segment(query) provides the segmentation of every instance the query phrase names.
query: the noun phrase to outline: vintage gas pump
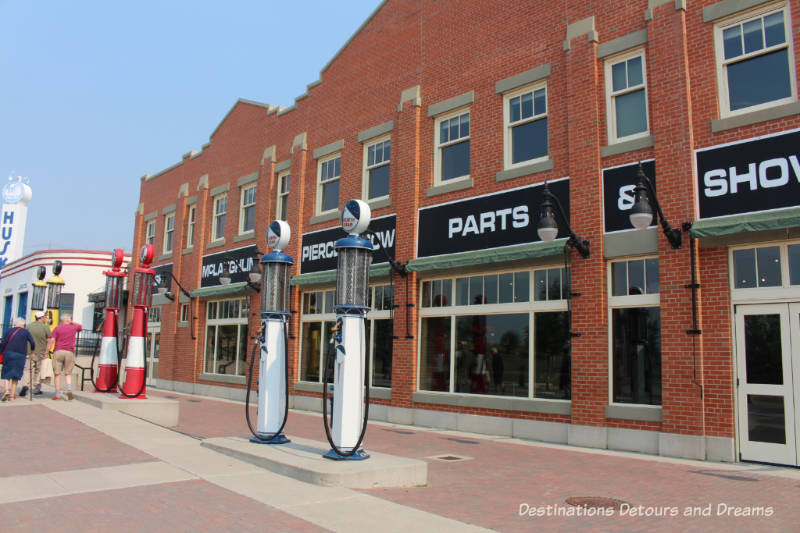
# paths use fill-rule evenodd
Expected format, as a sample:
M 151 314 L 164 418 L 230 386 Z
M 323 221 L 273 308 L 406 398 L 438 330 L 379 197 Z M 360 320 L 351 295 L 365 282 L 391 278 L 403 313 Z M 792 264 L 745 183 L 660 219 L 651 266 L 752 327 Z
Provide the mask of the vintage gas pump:
M 119 313 L 122 306 L 122 296 L 125 274 L 121 269 L 124 253 L 122 249 L 114 249 L 111 253 L 112 269 L 103 273 L 106 277 L 105 298 L 105 315 L 103 325 L 103 335 L 99 358 L 99 374 L 95 384 L 95 392 L 116 392 L 117 388 L 118 370 L 117 342 L 118 334 Z
M 273 250 L 268 254 L 263 255 L 260 261 L 262 266 L 260 360 L 259 368 L 257 429 L 254 431 L 249 418 L 249 401 L 255 355 L 255 350 L 251 358 L 245 407 L 247 422 L 253 436 L 251 442 L 265 444 L 281 444 L 291 442 L 282 432 L 288 416 L 288 360 L 287 351 L 289 307 L 289 269 L 294 263 L 292 258 L 282 252 L 290 238 L 290 227 L 286 222 L 276 220 L 270 224 L 267 234 L 267 245 Z
M 365 318 L 368 311 L 369 269 L 372 261 L 373 249 L 371 242 L 359 235 L 367 229 L 371 218 L 370 208 L 364 201 L 351 200 L 344 207 L 341 219 L 342 228 L 350 235 L 337 241 L 335 246 L 338 256 L 335 310 L 337 317 L 334 337 L 335 345 L 333 386 L 334 390 L 332 429 L 328 427 L 327 404 L 327 384 L 329 376 L 328 368 L 332 358 L 328 355 L 323 392 L 323 418 L 327 438 L 332 448 L 324 457 L 336 460 L 363 460 L 370 456 L 360 448 L 366 430 L 369 401 L 369 388 L 364 392 L 366 378 L 369 374 L 369 362 L 365 357 Z
M 29 322 L 35 321 L 35 311 L 44 311 L 46 302 L 46 293 L 47 285 L 44 279 L 46 274 L 46 270 L 45 266 L 39 266 L 37 269 L 37 280 L 32 285 L 33 287 L 32 291 L 31 306 L 32 315 Z
M 126 376 L 125 381 L 120 390 L 121 394 L 120 398 L 127 398 L 146 399 L 145 388 L 145 347 L 147 316 L 148 311 L 151 306 L 155 271 L 149 268 L 154 258 L 154 247 L 150 244 L 144 244 L 140 252 L 140 260 L 141 264 L 134 272 L 134 282 L 132 301 L 134 307 L 133 318 L 129 339 L 126 366 Z
M 61 295 L 65 282 L 60 276 L 62 268 L 62 262 L 55 259 L 52 270 L 54 275 L 46 280 L 47 290 L 47 304 L 49 323 L 51 330 L 59 325 L 59 313 L 61 302 Z

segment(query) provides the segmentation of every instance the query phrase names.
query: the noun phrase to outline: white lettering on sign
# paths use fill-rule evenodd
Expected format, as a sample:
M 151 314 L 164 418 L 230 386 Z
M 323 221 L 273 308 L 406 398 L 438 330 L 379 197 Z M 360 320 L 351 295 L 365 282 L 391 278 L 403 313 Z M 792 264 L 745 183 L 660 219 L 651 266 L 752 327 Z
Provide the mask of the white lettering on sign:
M 229 260 L 228 264 L 231 275 L 241 272 L 249 272 L 252 268 L 254 260 L 253 256 L 236 260 Z M 207 264 L 202 266 L 201 276 L 202 278 L 215 277 L 219 276 L 222 272 L 224 264 L 224 260 L 221 261 Z
M 319 243 L 311 245 L 303 246 L 302 251 L 302 261 L 308 260 L 315 261 L 315 260 L 338 257 L 338 253 L 335 249 L 335 241 L 326 241 L 328 242 Z
M 797 155 L 791 155 L 787 158 L 783 157 L 770 159 L 757 163 L 749 163 L 746 171 L 740 171 L 735 166 L 727 169 L 715 169 L 705 172 L 703 177 L 704 187 L 704 195 L 709 198 L 738 193 L 741 185 L 743 190 L 756 191 L 759 187 L 763 189 L 781 187 L 789 184 L 791 175 L 800 183 L 800 162 Z
M 477 235 L 491 232 L 504 231 L 508 228 L 507 218 L 510 213 L 511 217 L 511 226 L 516 229 L 523 228 L 529 225 L 530 220 L 529 218 L 527 205 L 522 205 L 512 208 L 508 208 L 481 213 L 476 216 L 471 214 L 464 218 L 458 217 L 448 219 L 448 238 L 452 239 L 455 236 L 465 237 L 471 234 Z
M 635 200 L 635 185 L 627 185 L 620 187 L 619 192 L 618 205 L 618 209 L 622 211 L 628 210 L 632 208 L 634 204 Z

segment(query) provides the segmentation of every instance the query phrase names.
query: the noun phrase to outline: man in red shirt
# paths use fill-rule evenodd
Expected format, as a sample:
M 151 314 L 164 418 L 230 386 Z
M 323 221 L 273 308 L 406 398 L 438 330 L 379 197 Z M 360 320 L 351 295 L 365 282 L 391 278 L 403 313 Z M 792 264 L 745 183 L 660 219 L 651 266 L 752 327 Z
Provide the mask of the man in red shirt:
M 55 400 L 64 399 L 73 400 L 72 385 L 72 374 L 75 362 L 75 356 L 74 352 L 75 346 L 76 334 L 82 330 L 82 326 L 72 321 L 70 314 L 63 314 L 60 319 L 61 324 L 54 329 L 48 342 L 48 352 L 55 350 L 53 358 L 54 381 L 55 393 L 52 399 Z M 65 380 L 67 389 L 64 394 L 60 389 L 60 380 L 62 372 L 66 376 Z

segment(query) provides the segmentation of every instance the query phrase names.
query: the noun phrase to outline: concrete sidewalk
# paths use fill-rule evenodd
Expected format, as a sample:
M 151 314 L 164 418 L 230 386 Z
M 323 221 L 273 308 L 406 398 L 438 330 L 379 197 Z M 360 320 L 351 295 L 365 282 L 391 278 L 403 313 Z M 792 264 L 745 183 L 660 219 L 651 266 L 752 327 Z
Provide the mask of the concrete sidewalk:
M 371 422 L 365 441 L 366 450 L 428 461 L 428 486 L 411 488 L 350 490 L 317 486 L 289 479 L 200 446 L 203 438 L 248 435 L 243 403 L 148 390 L 148 394 L 163 395 L 180 401 L 180 422 L 176 428 L 164 428 L 119 412 L 98 409 L 79 402 L 55 402 L 42 395 L 33 402 L 20 400 L 0 406 L 0 420 L 4 436 L 0 460 L 0 526 L 1 531 L 61 530 L 72 531 L 285 531 L 475 531 L 491 529 L 501 531 L 678 531 L 799 531 L 800 514 L 800 470 L 752 464 L 717 464 L 541 444 L 525 441 Z M 320 415 L 292 411 L 286 428 L 287 435 L 324 441 Z M 625 503 L 610 516 L 600 516 L 598 511 L 566 504 L 569 497 L 612 497 Z

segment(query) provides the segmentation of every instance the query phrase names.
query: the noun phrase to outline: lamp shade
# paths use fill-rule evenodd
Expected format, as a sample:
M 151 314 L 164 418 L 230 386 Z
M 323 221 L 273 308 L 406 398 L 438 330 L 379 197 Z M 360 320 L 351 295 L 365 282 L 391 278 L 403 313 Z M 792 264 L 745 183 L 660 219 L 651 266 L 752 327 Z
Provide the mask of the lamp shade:
M 228 259 L 226 259 L 223 265 L 222 273 L 219 276 L 219 280 L 220 284 L 224 285 L 228 285 L 232 282 L 231 272 Z
M 653 213 L 649 200 L 645 186 L 640 182 L 636 187 L 635 191 L 635 201 L 630 213 L 629 218 L 631 223 L 635 229 L 639 230 L 647 228 L 652 223 Z
M 540 239 L 545 242 L 552 242 L 556 237 L 558 233 L 558 227 L 549 200 L 545 200 L 542 206 L 542 209 L 537 228 L 537 233 Z

